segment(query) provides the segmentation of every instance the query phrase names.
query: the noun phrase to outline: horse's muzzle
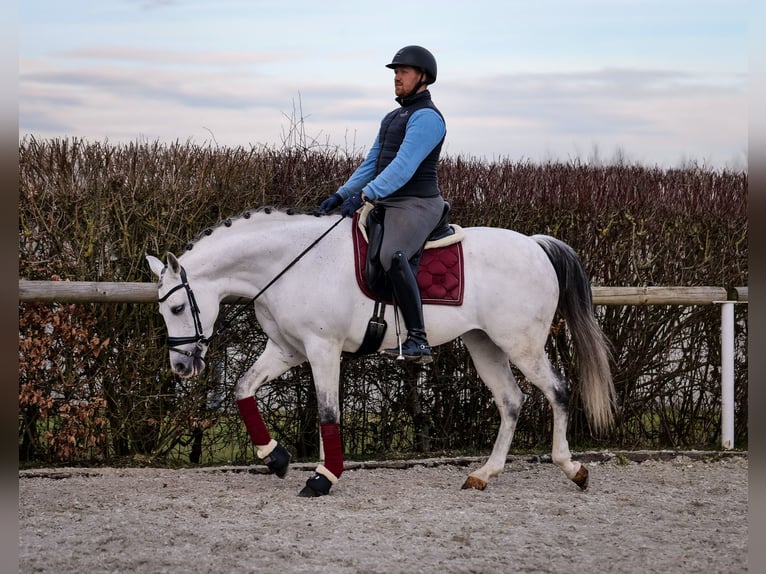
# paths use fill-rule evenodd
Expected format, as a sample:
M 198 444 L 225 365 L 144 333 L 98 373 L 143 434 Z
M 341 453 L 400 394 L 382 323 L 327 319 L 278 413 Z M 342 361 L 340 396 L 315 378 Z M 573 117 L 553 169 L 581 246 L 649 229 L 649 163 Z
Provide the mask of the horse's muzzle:
M 189 378 L 197 376 L 204 371 L 206 364 L 203 358 L 205 347 L 201 345 L 197 344 L 192 351 L 187 351 L 176 348 L 171 348 L 171 369 L 177 375 L 183 378 Z M 173 352 L 177 353 L 174 356 Z

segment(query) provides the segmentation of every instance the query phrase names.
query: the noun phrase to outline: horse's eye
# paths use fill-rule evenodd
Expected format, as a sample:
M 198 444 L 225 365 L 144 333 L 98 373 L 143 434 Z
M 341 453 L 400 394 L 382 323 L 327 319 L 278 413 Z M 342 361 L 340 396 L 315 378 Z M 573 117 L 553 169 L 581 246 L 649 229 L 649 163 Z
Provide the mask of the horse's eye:
M 171 308 L 171 312 L 175 315 L 178 315 L 182 313 L 184 309 L 184 304 L 180 304 Z

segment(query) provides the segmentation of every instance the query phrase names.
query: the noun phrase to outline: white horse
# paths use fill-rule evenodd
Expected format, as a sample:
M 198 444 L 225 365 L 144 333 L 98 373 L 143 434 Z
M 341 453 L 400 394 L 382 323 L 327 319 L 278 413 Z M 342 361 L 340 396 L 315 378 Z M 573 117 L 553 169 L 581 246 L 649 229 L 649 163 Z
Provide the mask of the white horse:
M 355 277 L 350 219 L 264 208 L 240 215 L 206 231 L 178 257 L 168 252 L 165 262 L 147 254 L 147 261 L 158 278 L 159 309 L 166 323 L 172 372 L 182 377 L 195 377 L 205 368 L 204 358 L 223 299 L 231 296 L 254 299 L 255 315 L 268 339 L 264 351 L 236 385 L 238 408 L 259 456 L 279 478 L 286 474 L 291 454 L 269 435 L 254 398 L 258 388 L 296 366 L 309 361 L 317 394 L 321 442 L 320 463 L 300 493 L 301 497 L 327 495 L 344 470 L 340 430 L 339 381 L 341 353 L 358 351 L 375 303 L 359 289 Z M 475 227 L 464 229 L 463 244 L 465 285 L 462 306 L 424 305 L 424 319 L 429 341 L 435 347 L 461 336 L 483 382 L 489 387 L 502 421 L 491 453 L 485 464 L 469 474 L 462 488 L 485 489 L 489 479 L 502 473 L 524 398 L 511 370 L 512 363 L 545 395 L 553 411 L 552 461 L 582 489 L 587 487 L 588 471 L 579 461 L 573 461 L 566 437 L 569 397 L 568 387 L 549 362 L 544 348 L 557 309 L 567 323 L 578 357 L 581 394 L 591 427 L 598 432 L 613 424 L 614 387 L 610 371 L 608 343 L 593 314 L 590 284 L 573 249 L 564 243 L 546 235 L 527 236 L 503 228 Z M 389 329 L 379 348 L 395 347 L 397 335 Z M 394 321 L 393 306 L 386 305 L 386 323 Z M 310 246 L 304 257 L 295 258 Z

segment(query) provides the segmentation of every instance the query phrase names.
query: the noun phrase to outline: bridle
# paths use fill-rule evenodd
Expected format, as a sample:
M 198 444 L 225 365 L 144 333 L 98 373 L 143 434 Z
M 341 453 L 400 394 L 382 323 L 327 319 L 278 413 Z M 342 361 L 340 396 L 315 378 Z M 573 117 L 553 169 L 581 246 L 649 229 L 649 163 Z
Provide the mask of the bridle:
M 208 345 L 213 337 L 205 337 L 202 327 L 200 316 L 200 310 L 193 292 L 188 282 L 185 269 L 181 265 L 180 272 L 181 283 L 169 290 L 158 302 L 161 303 L 165 301 L 175 292 L 183 288 L 186 292 L 195 328 L 195 335 L 190 337 L 167 337 L 167 342 L 170 350 L 189 357 L 202 350 L 204 346 Z M 195 343 L 195 351 L 187 351 L 176 347 L 176 345 L 185 345 L 183 344 Z
M 162 303 L 168 299 L 170 295 L 183 288 L 186 292 L 195 328 L 195 335 L 191 337 L 167 337 L 168 350 L 190 357 L 200 352 L 211 342 L 213 335 L 205 338 L 200 317 L 200 311 L 193 292 L 188 282 L 186 272 L 183 266 L 180 266 L 180 273 L 181 283 L 169 290 L 158 302 Z M 271 286 L 341 222 L 347 216 L 341 216 L 336 222 L 325 231 L 312 243 L 305 249 L 250 300 L 251 305 Z M 188 351 L 178 348 L 174 345 L 181 345 L 195 343 L 195 351 Z M 217 329 L 215 334 L 219 334 L 230 324 L 234 317 L 232 317 Z

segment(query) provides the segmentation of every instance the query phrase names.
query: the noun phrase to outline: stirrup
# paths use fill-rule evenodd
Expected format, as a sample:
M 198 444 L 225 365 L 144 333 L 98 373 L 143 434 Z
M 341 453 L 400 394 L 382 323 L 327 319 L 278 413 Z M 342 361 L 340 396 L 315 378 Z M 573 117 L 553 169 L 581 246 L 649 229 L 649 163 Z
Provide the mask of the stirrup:
M 421 364 L 430 364 L 433 360 L 431 349 L 427 343 L 418 344 L 412 338 L 408 338 L 401 346 L 401 353 L 399 347 L 384 349 L 383 353 L 387 355 L 392 356 L 399 360 L 411 361 Z

